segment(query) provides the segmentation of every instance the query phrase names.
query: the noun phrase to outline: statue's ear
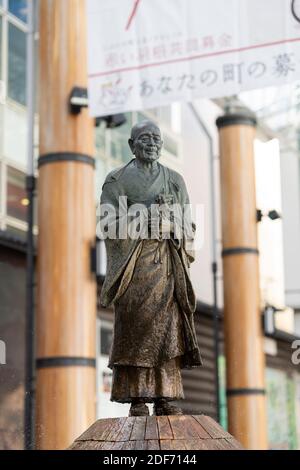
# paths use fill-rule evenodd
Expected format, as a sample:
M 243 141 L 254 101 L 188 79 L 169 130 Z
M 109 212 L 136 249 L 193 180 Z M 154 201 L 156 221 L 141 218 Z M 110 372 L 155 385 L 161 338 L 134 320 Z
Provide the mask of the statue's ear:
M 133 139 L 130 138 L 128 141 L 129 146 L 133 154 L 134 154 L 134 143 Z

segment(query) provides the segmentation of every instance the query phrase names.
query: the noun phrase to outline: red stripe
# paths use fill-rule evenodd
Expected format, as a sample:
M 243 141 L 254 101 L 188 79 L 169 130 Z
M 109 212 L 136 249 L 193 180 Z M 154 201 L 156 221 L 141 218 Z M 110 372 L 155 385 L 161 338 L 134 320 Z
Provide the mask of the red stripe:
M 143 64 L 135 66 L 124 68 L 116 69 L 108 71 L 90 74 L 89 73 L 89 78 L 95 78 L 101 76 L 109 75 L 115 73 L 125 72 L 129 71 L 136 70 L 164 65 L 174 63 L 192 60 L 222 55 L 254 49 L 273 46 L 276 45 L 295 42 L 300 42 L 300 37 L 291 39 L 276 41 L 269 43 L 255 45 L 234 49 L 226 50 L 215 52 L 203 54 L 187 57 L 174 59 L 170 59 L 162 62 L 156 62 L 147 64 Z
M 131 14 L 129 18 L 126 26 L 126 30 L 128 30 L 130 27 L 132 21 L 136 13 L 138 5 L 140 1 L 141 0 L 136 0 Z

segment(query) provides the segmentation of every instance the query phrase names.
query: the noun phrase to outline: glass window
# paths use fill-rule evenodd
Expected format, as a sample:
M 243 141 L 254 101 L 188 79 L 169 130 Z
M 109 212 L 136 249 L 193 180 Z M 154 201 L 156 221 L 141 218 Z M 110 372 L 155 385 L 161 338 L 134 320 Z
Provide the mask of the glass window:
M 9 12 L 11 13 L 22 21 L 25 22 L 27 21 L 27 0 L 9 0 L 8 5 Z
M 27 209 L 28 203 L 26 191 L 25 186 L 26 185 L 25 174 L 20 171 L 8 166 L 7 169 L 7 215 L 21 220 L 26 222 L 27 218 Z
M 111 156 L 115 159 L 125 163 L 129 162 L 132 157 L 130 149 L 128 143 L 128 139 L 130 135 L 132 124 L 132 117 L 131 113 L 126 113 L 126 123 L 121 126 L 111 129 Z
M 164 149 L 166 150 L 174 156 L 178 156 L 178 146 L 176 141 L 169 136 L 165 134 L 163 138 L 164 142 Z
M 8 224 L 7 223 L 6 230 L 10 235 L 15 237 L 20 240 L 24 242 L 26 242 L 27 238 L 27 231 L 20 229 L 17 228 Z
M 3 106 L 4 119 L 3 120 L 3 152 L 5 156 L 14 162 L 23 166 L 26 166 L 26 158 L 27 142 L 28 138 L 27 133 L 27 118 L 25 110 L 14 106 Z M 0 148 L 2 142 L 0 138 Z
M 26 34 L 13 25 L 9 23 L 8 46 L 9 53 L 8 62 L 8 96 L 23 105 L 26 103 Z
M 96 166 L 95 175 L 95 196 L 97 201 L 99 202 L 99 198 L 102 191 L 102 187 L 106 176 L 108 172 L 107 172 L 106 168 L 107 166 L 105 161 L 101 158 L 96 158 L 95 161 Z
M 0 216 L 2 216 L 4 211 L 5 211 L 5 207 L 2 206 L 4 206 L 3 201 L 3 200 L 0 196 Z M 0 194 L 2 194 L 2 170 L 3 172 L 2 168 L 2 164 L 0 161 Z
M 0 81 L 2 78 L 2 16 L 0 16 Z M 1 0 L 0 1 L 0 7 L 1 5 Z M 1 95 L 1 90 L 0 92 L 0 97 Z
M 96 127 L 95 128 L 95 142 L 97 154 L 98 155 L 105 153 L 105 134 L 106 130 L 105 126 L 98 126 Z
M 100 332 L 101 337 L 100 338 L 100 349 L 101 355 L 109 355 L 112 342 L 112 338 L 113 334 L 112 329 L 111 327 L 102 326 Z
M 138 112 L 137 115 L 137 122 L 140 122 L 144 120 L 149 120 L 148 116 L 147 116 L 141 112 Z

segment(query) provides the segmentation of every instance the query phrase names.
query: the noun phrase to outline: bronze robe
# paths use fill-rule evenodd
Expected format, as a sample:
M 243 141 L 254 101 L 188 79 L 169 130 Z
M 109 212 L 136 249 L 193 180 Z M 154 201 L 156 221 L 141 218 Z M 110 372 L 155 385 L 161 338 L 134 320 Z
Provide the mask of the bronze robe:
M 124 240 L 115 240 L 105 239 L 108 261 L 106 278 L 101 293 L 101 305 L 106 306 L 114 304 L 115 310 L 114 335 L 109 364 L 114 371 L 113 380 L 112 400 L 125 402 L 137 397 L 150 401 L 158 397 L 177 399 L 183 397 L 180 373 L 180 367 L 194 367 L 202 364 L 196 338 L 193 316 L 195 309 L 195 297 L 189 275 L 189 264 L 193 259 L 193 255 L 188 249 L 188 240 L 161 240 L 143 239 L 135 240 L 128 238 Z M 130 196 L 130 182 L 128 175 L 134 160 L 127 165 L 109 174 L 103 186 L 101 204 L 110 203 L 117 209 L 119 196 L 128 196 L 129 204 L 139 202 L 148 205 L 155 202 L 155 197 L 161 193 L 172 195 L 174 201 L 182 206 L 189 202 L 184 181 L 179 174 L 159 164 L 159 175 L 142 190 L 139 200 L 132 200 Z

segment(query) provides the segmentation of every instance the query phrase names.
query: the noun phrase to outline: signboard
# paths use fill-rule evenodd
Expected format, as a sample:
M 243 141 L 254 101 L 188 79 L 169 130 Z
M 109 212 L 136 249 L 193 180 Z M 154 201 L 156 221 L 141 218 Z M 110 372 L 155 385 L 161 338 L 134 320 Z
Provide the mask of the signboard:
M 210 98 L 231 95 L 246 90 L 290 82 L 300 78 L 300 0 L 112 0 L 87 0 L 88 30 L 88 61 L 90 108 L 92 116 L 99 116 L 166 105 L 174 101 L 190 101 L 199 97 Z

